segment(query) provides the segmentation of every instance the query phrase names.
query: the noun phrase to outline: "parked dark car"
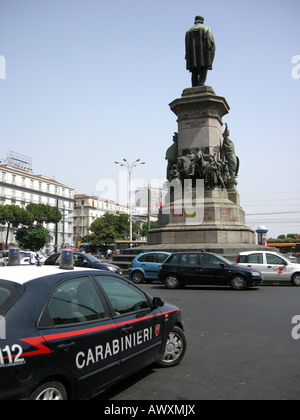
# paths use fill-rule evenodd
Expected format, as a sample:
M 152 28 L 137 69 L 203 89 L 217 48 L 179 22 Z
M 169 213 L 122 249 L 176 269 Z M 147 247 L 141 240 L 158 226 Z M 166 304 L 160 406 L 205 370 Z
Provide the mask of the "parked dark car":
M 130 281 L 109 272 L 77 268 L 72 270 L 54 266 L 0 267 L 0 400 L 15 400 L 19 399 L 44 400 L 88 399 L 141 369 L 156 362 L 159 366 L 168 367 L 177 365 L 183 359 L 186 349 L 186 340 L 183 330 L 181 309 L 164 303 L 160 297 L 152 297 L 140 289 Z
M 235 265 L 223 257 L 215 254 L 203 252 L 204 253 L 190 253 L 189 252 L 172 254 L 161 267 L 159 275 L 159 280 L 164 283 L 168 289 L 174 289 L 188 285 L 212 285 L 229 286 L 235 290 L 242 290 L 254 286 L 261 286 L 263 279 L 261 273 L 252 269 Z
M 76 267 L 91 268 L 103 270 L 112 272 L 117 274 L 122 275 L 122 271 L 120 267 L 116 266 L 116 265 L 101 261 L 97 258 L 92 255 L 78 252 L 73 252 L 74 264 Z M 61 252 L 55 253 L 50 255 L 47 259 L 44 264 L 47 265 L 60 265 L 60 258 Z

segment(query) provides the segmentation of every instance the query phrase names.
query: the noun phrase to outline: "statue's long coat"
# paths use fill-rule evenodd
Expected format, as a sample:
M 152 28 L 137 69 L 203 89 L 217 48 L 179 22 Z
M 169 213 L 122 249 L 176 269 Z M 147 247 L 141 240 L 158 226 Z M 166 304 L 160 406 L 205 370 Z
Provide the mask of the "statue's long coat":
M 190 72 L 201 67 L 205 67 L 211 70 L 215 54 L 215 43 L 211 29 L 202 24 L 195 24 L 191 29 L 186 32 L 185 44 L 186 46 L 186 67 Z

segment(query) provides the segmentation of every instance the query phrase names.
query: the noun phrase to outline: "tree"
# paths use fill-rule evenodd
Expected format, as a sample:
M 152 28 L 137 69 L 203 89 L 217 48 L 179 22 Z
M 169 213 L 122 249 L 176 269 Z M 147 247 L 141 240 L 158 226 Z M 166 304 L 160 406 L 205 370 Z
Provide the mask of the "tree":
M 20 248 L 27 249 L 32 251 L 36 251 L 44 247 L 47 242 L 49 233 L 47 229 L 42 226 L 35 226 L 33 227 L 23 228 L 19 229 L 16 233 L 16 239 L 20 247 Z
M 57 210 L 57 208 L 52 206 L 40 203 L 38 204 L 31 203 L 26 206 L 26 211 L 27 219 L 26 223 L 23 223 L 26 227 L 19 229 L 16 234 L 16 239 L 19 244 L 20 248 L 28 249 L 34 251 L 38 250 L 44 247 L 48 240 L 49 231 L 44 227 L 43 228 L 43 223 L 57 223 L 61 220 L 62 216 L 61 212 Z
M 61 212 L 56 209 L 58 208 L 44 204 L 37 204 L 31 203 L 26 206 L 26 210 L 15 205 L 5 205 L 0 206 L 0 224 L 7 225 L 7 231 L 5 248 L 8 248 L 8 239 L 10 227 L 19 228 L 21 225 L 21 233 L 16 238 L 22 248 L 37 250 L 44 247 L 48 240 L 48 231 L 43 227 L 43 223 L 57 223 L 61 220 L 62 216 Z M 33 242 L 31 245 L 28 238 L 31 238 Z M 27 246 L 23 245 L 27 243 Z
M 25 224 L 28 223 L 28 219 L 26 211 L 22 208 L 19 207 L 15 205 L 1 205 L 0 208 L 0 224 L 4 225 L 7 224 L 7 230 L 5 247 L 7 250 L 8 244 L 8 239 L 9 235 L 10 227 L 18 228 L 21 224 Z
M 57 210 L 57 208 L 49 205 L 43 204 L 37 204 L 31 203 L 26 206 L 26 211 L 28 218 L 29 223 L 27 223 L 27 226 L 31 225 L 32 227 L 35 223 L 41 226 L 45 223 L 57 223 L 61 220 L 62 216 L 61 212 Z
M 117 240 L 124 240 L 128 239 L 129 235 L 129 215 L 114 215 L 107 213 L 102 217 L 97 219 L 91 224 L 90 229 L 91 234 L 88 235 L 81 239 L 85 242 L 88 242 L 93 245 L 103 244 L 107 246 L 114 243 Z M 135 222 L 133 225 L 133 232 L 138 234 L 139 230 L 138 226 Z
M 148 223 L 144 223 L 142 226 L 141 232 L 140 233 L 142 237 L 143 237 L 147 236 L 148 232 Z M 150 224 L 150 230 L 153 229 L 155 229 L 157 227 L 158 223 L 157 221 L 151 221 Z

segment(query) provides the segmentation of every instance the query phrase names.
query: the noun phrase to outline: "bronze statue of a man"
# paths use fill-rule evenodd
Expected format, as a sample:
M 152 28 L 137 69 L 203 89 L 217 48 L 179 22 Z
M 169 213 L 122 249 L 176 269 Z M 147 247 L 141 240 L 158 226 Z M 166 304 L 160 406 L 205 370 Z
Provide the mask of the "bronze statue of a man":
M 195 87 L 205 85 L 208 70 L 212 70 L 212 66 L 215 54 L 215 41 L 211 29 L 204 25 L 204 18 L 200 16 L 196 16 L 194 26 L 187 31 L 185 39 L 186 53 L 186 67 L 192 74 L 192 86 Z

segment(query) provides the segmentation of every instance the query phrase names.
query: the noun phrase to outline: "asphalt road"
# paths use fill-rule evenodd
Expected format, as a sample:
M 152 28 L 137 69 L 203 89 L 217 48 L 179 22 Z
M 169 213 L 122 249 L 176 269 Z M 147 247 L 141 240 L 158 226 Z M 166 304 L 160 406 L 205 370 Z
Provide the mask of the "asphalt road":
M 97 398 L 104 400 L 183 400 L 300 400 L 300 340 L 296 341 L 292 337 L 292 318 L 296 315 L 300 315 L 300 288 L 289 286 L 267 286 L 257 289 L 236 292 L 222 288 L 189 287 L 181 290 L 168 290 L 159 284 L 144 284 L 142 287 L 153 296 L 158 296 L 182 308 L 188 345 L 188 349 L 185 358 L 178 367 L 166 369 L 150 367 L 115 386 Z

